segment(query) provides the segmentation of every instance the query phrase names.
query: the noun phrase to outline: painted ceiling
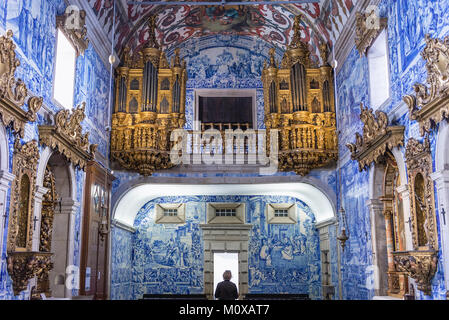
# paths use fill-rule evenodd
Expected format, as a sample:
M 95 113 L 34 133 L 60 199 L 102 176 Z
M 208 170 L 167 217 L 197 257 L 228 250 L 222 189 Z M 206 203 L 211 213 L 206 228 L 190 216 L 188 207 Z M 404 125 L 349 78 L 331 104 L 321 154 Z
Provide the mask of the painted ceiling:
M 148 30 L 146 24 L 149 15 L 158 13 L 157 30 L 157 37 L 161 45 L 166 51 L 191 38 L 214 34 L 239 35 L 249 35 L 258 37 L 279 48 L 284 49 L 291 39 L 292 33 L 293 19 L 297 14 L 302 13 L 304 17 L 302 24 L 302 38 L 304 42 L 309 43 L 313 56 L 318 57 L 318 46 L 320 42 L 325 41 L 331 46 L 338 37 L 357 0 L 323 0 L 319 3 L 314 3 L 279 5 L 229 6 L 206 6 L 128 5 L 126 0 L 116 0 L 116 15 L 115 48 L 118 53 L 126 46 L 130 47 L 134 51 L 144 45 L 148 38 Z M 112 38 L 113 26 L 113 0 L 86 0 L 94 12 L 108 37 Z

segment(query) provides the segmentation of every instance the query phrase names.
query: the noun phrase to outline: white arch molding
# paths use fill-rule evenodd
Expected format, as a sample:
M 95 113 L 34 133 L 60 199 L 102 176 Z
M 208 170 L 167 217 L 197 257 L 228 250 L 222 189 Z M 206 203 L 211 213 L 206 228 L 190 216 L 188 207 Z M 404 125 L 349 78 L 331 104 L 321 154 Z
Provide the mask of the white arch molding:
M 435 171 L 431 176 L 435 184 L 437 194 L 436 195 L 437 200 L 436 207 L 439 216 L 440 226 L 440 236 L 442 248 L 444 275 L 446 290 L 449 288 L 449 125 L 445 120 L 439 123 L 436 145 L 435 158 Z M 444 208 L 445 215 L 442 214 Z
M 218 185 L 210 184 L 164 184 L 148 183 L 131 187 L 120 196 L 113 207 L 113 219 L 118 222 L 127 226 L 132 227 L 138 211 L 148 202 L 156 198 L 164 196 L 176 196 L 215 195 L 225 196 L 228 195 L 265 195 L 288 196 L 294 197 L 299 199 L 306 203 L 315 215 L 317 224 L 334 219 L 336 216 L 334 207 L 328 196 L 322 191 L 313 185 L 305 183 L 274 183 L 252 184 L 222 184 Z
M 9 162 L 9 157 L 13 155 L 9 155 L 9 141 L 5 126 L 0 122 L 0 258 L 2 255 L 4 234 L 6 226 L 5 220 L 6 216 L 5 215 L 6 211 L 8 190 L 10 189 L 10 183 L 14 180 L 15 176 L 10 173 Z
M 63 284 L 56 284 L 56 278 L 65 280 L 66 276 L 66 267 L 74 264 L 75 232 L 75 215 L 80 205 L 76 200 L 77 189 L 75 169 L 72 163 L 65 161 L 62 168 L 56 168 L 55 175 L 57 189 L 56 192 L 60 198 L 60 202 L 55 209 L 55 214 L 53 224 L 52 251 L 55 255 L 54 262 L 54 268 L 50 272 L 50 288 L 54 297 L 63 297 L 70 298 L 73 291 Z M 33 249 L 38 250 L 39 245 L 42 202 L 44 194 L 48 191 L 43 186 L 45 171 L 47 165 L 51 159 L 59 153 L 46 146 L 45 146 L 41 152 L 38 166 L 36 183 L 37 189 L 34 214 L 39 220 L 36 230 L 33 237 Z

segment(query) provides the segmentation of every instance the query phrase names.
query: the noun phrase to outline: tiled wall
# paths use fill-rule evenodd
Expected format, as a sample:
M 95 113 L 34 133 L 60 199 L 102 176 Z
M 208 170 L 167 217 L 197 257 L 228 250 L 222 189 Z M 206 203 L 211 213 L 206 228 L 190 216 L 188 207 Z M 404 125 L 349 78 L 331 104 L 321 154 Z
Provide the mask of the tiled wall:
M 144 293 L 202 293 L 204 289 L 203 272 L 203 242 L 202 233 L 199 225 L 206 222 L 206 202 L 232 202 L 245 203 L 246 208 L 245 219 L 247 223 L 252 225 L 249 243 L 249 293 L 308 293 L 314 299 L 321 298 L 321 288 L 319 237 L 315 224 L 315 216 L 307 206 L 298 199 L 282 196 L 190 196 L 188 197 L 166 197 L 154 199 L 142 207 L 136 218 L 134 226 L 137 230 L 134 234 L 121 229 L 114 229 L 112 240 L 112 270 L 111 299 L 140 299 Z M 266 203 L 296 203 L 298 223 L 290 225 L 281 225 L 267 224 L 265 209 Z M 186 223 L 178 225 L 155 224 L 155 203 L 186 203 Z M 268 255 L 260 254 L 268 251 Z
M 52 98 L 56 43 L 56 14 L 62 14 L 66 8 L 63 0 L 0 0 L 0 30 L 3 35 L 6 30 L 12 29 L 14 35 L 13 39 L 17 46 L 16 55 L 21 63 L 16 72 L 16 78 L 21 78 L 25 83 L 31 94 L 44 97 L 44 106 L 55 112 L 59 110 Z M 86 102 L 86 118 L 83 122 L 83 128 L 85 132 L 90 132 L 89 139 L 91 143 L 99 144 L 98 152 L 106 159 L 109 155 L 109 139 L 108 134 L 105 130 L 109 91 L 109 66 L 105 66 L 93 48 L 90 44 L 84 55 L 79 57 L 76 64 L 76 78 L 74 99 L 76 103 Z M 11 280 L 6 269 L 6 253 L 4 249 L 0 262 L 0 299 L 28 299 L 29 292 L 25 291 L 15 298 L 12 293 Z M 79 266 L 79 257 L 81 234 L 81 225 L 82 205 L 75 215 L 75 236 L 74 263 Z M 47 124 L 44 118 L 39 115 L 36 123 L 30 123 L 26 125 L 24 143 L 33 139 L 39 140 L 37 125 L 42 124 Z M 85 173 L 77 168 L 75 174 L 77 190 L 76 199 L 81 205 L 83 198 Z M 13 136 L 8 130 L 10 138 L 10 171 L 12 167 Z M 7 224 L 4 234 L 4 247 L 6 246 Z M 7 203 L 7 214 L 9 214 L 9 207 Z M 77 290 L 73 290 L 73 294 L 77 295 Z M 40 152 L 44 149 L 40 146 Z

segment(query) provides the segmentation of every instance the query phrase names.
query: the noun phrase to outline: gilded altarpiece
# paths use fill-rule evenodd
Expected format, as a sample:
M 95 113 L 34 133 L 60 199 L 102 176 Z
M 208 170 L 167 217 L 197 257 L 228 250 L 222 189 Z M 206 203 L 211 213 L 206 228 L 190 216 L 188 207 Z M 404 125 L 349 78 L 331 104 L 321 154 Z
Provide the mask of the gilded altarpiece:
M 395 268 L 394 259 L 395 252 L 401 252 L 405 249 L 404 216 L 401 196 L 396 189 L 401 185 L 398 167 L 395 159 L 392 153 L 393 148 L 404 146 L 404 126 L 390 126 L 388 117 L 385 113 L 378 110 L 375 113 L 371 108 L 365 107 L 361 103 L 361 108 L 360 119 L 364 125 L 362 135 L 356 132 L 355 139 L 355 143 L 349 143 L 347 146 L 351 153 L 351 158 L 358 161 L 359 165 L 359 171 L 368 170 L 373 163 L 378 164 L 384 167 L 383 178 L 382 195 L 379 199 L 383 205 L 383 213 L 385 224 L 385 237 L 387 260 L 388 295 L 401 298 L 408 292 L 408 281 L 407 274 Z
M 39 159 L 39 152 L 36 140 L 34 140 L 22 145 L 17 139 L 14 146 L 13 167 L 13 173 L 16 177 L 11 188 L 11 202 L 8 231 L 7 252 L 7 269 L 13 281 L 13 288 L 15 296 L 26 289 L 30 279 L 49 271 L 52 267 L 51 258 L 51 253 L 32 252 L 32 242 L 36 219 L 33 217 L 36 179 L 37 166 Z
M 265 63 L 262 75 L 264 89 L 265 123 L 269 138 L 271 129 L 278 130 L 279 134 L 279 168 L 283 171 L 293 171 L 300 175 L 307 175 L 310 170 L 328 165 L 338 158 L 338 150 L 336 127 L 332 68 L 326 64 L 328 59 L 328 51 L 327 46 L 324 42 L 320 47 L 323 65 L 319 67 L 312 65 L 308 44 L 302 42 L 300 29 L 301 19 L 300 15 L 295 18 L 293 38 L 284 55 L 279 68 L 274 56 L 275 50 L 271 49 L 269 53 L 270 59 L 268 65 Z
M 432 172 L 432 158 L 430 150 L 430 143 L 427 137 L 422 143 L 410 137 L 406 147 L 406 160 L 408 176 L 408 184 L 411 202 L 411 216 L 413 251 L 399 252 L 395 253 L 394 258 L 394 263 L 397 270 L 406 273 L 416 281 L 418 289 L 427 295 L 431 295 L 431 282 L 437 269 L 438 257 L 437 258 L 438 246 L 438 240 L 437 225 L 435 211 L 434 186 L 433 181 L 430 176 Z
M 181 61 L 179 50 L 176 50 L 170 66 L 164 53 L 160 48 L 155 38 L 156 16 L 151 16 L 148 21 L 149 37 L 148 45 L 134 56 L 130 56 L 129 50 L 125 48 L 121 66 L 116 71 L 116 87 L 115 108 L 112 118 L 111 147 L 111 157 L 119 163 L 122 168 L 138 172 L 143 175 L 151 175 L 155 170 L 171 168 L 173 165 L 170 161 L 170 134 L 175 129 L 183 128 L 185 121 L 185 103 L 187 74 L 185 61 Z

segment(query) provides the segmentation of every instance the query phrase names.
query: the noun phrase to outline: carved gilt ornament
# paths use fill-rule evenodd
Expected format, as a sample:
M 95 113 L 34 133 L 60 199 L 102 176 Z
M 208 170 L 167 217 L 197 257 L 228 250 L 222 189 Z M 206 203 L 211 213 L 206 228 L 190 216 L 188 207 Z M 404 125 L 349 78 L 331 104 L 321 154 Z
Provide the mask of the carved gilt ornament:
M 32 243 L 35 219 L 33 220 L 37 165 L 39 160 L 39 152 L 37 141 L 34 140 L 22 145 L 18 139 L 16 139 L 14 148 L 13 165 L 13 173 L 16 177 L 11 188 L 11 196 L 7 248 L 7 269 L 13 283 L 13 290 L 15 295 L 26 289 L 30 279 L 52 268 L 51 257 L 51 253 L 32 252 Z
M 360 54 L 360 56 L 366 56 L 368 50 L 372 45 L 381 32 L 387 27 L 388 18 L 380 18 L 377 21 L 377 17 L 373 17 L 376 19 L 376 24 L 369 24 L 370 20 L 373 19 L 372 13 L 366 13 L 356 12 L 356 30 L 355 41 L 356 47 Z
M 72 113 L 68 110 L 62 110 L 57 113 L 55 117 L 55 125 L 43 125 L 39 126 L 39 132 L 40 142 L 54 149 L 56 149 L 67 158 L 70 162 L 84 170 L 88 161 L 93 160 L 98 144 L 89 144 L 89 132 L 83 134 L 81 123 L 85 117 L 85 105 L 84 101 L 81 105 L 74 109 Z
M 378 163 L 383 160 L 383 158 L 387 151 L 399 146 L 403 146 L 404 142 L 404 126 L 388 126 L 389 122 L 388 116 L 385 113 L 378 110 L 374 113 L 372 109 L 367 107 L 365 108 L 361 103 L 361 109 L 360 118 L 364 125 L 363 128 L 363 135 L 356 133 L 356 143 L 348 143 L 347 146 L 351 153 L 351 159 L 359 161 L 359 170 L 361 171 L 368 168 L 373 162 Z
M 5 35 L 0 37 L 0 113 L 2 122 L 6 126 L 12 124 L 12 128 L 19 137 L 23 137 L 25 124 L 30 121 L 33 122 L 36 120 L 36 115 L 43 103 L 43 98 L 39 97 L 32 97 L 28 99 L 26 111 L 23 107 L 28 96 L 28 89 L 22 80 L 15 78 L 16 67 L 20 66 L 20 62 L 16 57 L 15 51 L 16 47 L 12 40 L 13 32 L 9 29 Z
M 413 87 L 415 95 L 406 95 L 403 99 L 408 106 L 410 119 L 415 120 L 419 122 L 420 134 L 423 136 L 425 132 L 430 132 L 435 126 L 438 123 L 445 119 L 449 120 L 449 36 L 445 37 L 444 40 L 434 39 L 427 35 L 425 36 L 426 46 L 421 53 L 422 57 L 426 60 L 427 78 L 427 82 L 428 86 L 417 82 Z
M 399 272 L 403 272 L 415 280 L 419 291 L 420 290 L 426 295 L 431 295 L 432 290 L 431 285 L 432 280 L 437 270 L 438 259 L 436 251 L 431 250 L 429 251 L 420 251 L 398 252 L 393 253 L 393 260 L 395 268 Z
M 432 158 L 430 150 L 430 143 L 427 137 L 422 143 L 412 138 L 410 138 L 407 144 L 405 153 L 407 168 L 409 189 L 411 202 L 412 234 L 413 246 L 415 250 L 438 250 L 438 239 L 436 218 L 435 213 L 434 184 L 431 177 L 432 169 Z

